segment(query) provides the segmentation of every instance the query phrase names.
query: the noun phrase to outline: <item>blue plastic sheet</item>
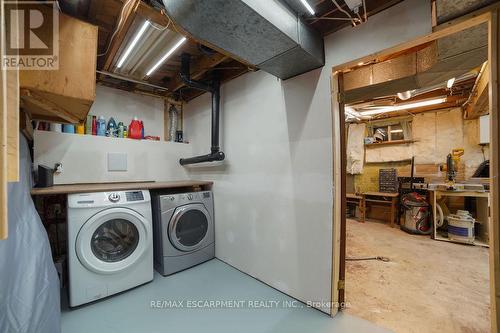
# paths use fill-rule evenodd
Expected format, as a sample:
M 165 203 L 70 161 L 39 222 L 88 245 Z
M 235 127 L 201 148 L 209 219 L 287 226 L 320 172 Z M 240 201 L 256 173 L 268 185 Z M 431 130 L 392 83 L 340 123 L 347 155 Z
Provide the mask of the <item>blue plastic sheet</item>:
M 31 170 L 31 160 L 28 145 L 26 140 L 21 134 L 20 139 L 20 181 L 16 183 L 9 183 L 8 192 L 8 203 L 9 235 L 7 240 L 0 241 L 0 332 L 43 333 L 55 333 L 60 332 L 60 294 L 59 281 L 52 258 L 48 237 L 30 195 L 32 185 Z

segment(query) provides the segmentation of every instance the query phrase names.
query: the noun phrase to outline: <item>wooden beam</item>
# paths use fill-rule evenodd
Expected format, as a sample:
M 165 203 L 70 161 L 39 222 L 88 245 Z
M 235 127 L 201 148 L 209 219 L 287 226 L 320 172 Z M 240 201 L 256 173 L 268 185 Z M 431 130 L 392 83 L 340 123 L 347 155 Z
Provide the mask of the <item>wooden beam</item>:
M 477 83 L 474 88 L 471 92 L 471 97 L 470 102 L 466 105 L 465 110 L 466 119 L 471 119 L 479 117 L 480 115 L 488 113 L 488 100 L 489 96 L 488 92 L 489 78 L 489 63 L 483 71 L 478 79 Z
M 228 56 L 218 53 L 217 53 L 212 56 L 208 57 L 204 57 L 199 60 L 191 65 L 191 78 L 195 80 L 200 78 L 202 76 L 213 67 L 214 67 L 221 63 L 229 58 Z M 174 92 L 184 86 L 185 86 L 180 77 L 180 72 L 174 76 L 173 81 L 169 84 L 168 88 L 170 92 Z
M 168 26 L 170 22 L 170 20 L 165 14 L 163 10 L 159 11 L 152 7 L 141 1 L 137 9 L 136 14 L 146 19 L 150 20 L 150 22 L 160 25 L 164 27 Z M 175 31 L 173 27 L 171 25 L 170 29 Z
M 33 133 L 34 131 L 31 122 L 31 118 L 27 111 L 22 110 L 21 109 L 19 113 L 20 117 L 20 121 L 19 124 L 20 131 L 25 137 L 28 141 L 33 141 Z
M 332 136 L 332 162 L 333 166 L 332 175 L 332 212 L 332 248 L 331 297 L 330 301 L 332 305 L 339 301 L 339 286 L 341 262 L 341 231 L 342 217 L 346 213 L 341 211 L 342 201 L 342 190 L 341 186 L 343 173 L 342 168 L 342 153 L 340 128 L 341 124 L 341 105 L 338 99 L 341 90 L 339 86 L 339 77 L 343 73 L 336 73 L 331 76 L 331 88 Z M 339 310 L 337 306 L 331 306 L 330 313 L 332 317 L 336 315 Z
M 7 187 L 8 180 L 7 177 L 7 165 L 8 161 L 7 154 L 7 101 L 8 97 L 7 92 L 7 71 L 2 69 L 0 72 L 0 241 L 6 239 L 8 234 L 8 218 Z M 4 21 L 4 14 L 3 3 L 0 7 L 0 25 L 3 29 Z M 0 40 L 0 45 L 3 51 L 3 37 Z
M 8 148 L 7 146 L 8 160 L 8 182 L 15 182 L 19 181 L 19 72 L 17 69 L 13 70 L 7 70 L 7 107 L 7 140 Z
M 140 0 L 130 0 L 131 2 L 124 11 L 122 18 L 123 22 L 119 27 L 118 25 L 120 20 L 118 15 L 117 21 L 115 29 L 117 29 L 114 38 L 108 42 L 108 50 L 105 56 L 104 63 L 100 70 L 108 71 L 111 69 L 114 59 L 135 17 L 137 8 L 141 2 Z M 129 2 L 125 2 L 124 5 L 128 3 Z M 111 37 L 114 35 L 110 35 L 110 39 Z
M 489 35 L 489 52 L 490 74 L 489 97 L 491 113 L 490 116 L 490 124 L 491 128 L 490 135 L 490 186 L 491 196 L 490 215 L 491 221 L 489 257 L 490 263 L 490 284 L 491 332 L 498 332 L 500 320 L 500 225 L 499 221 L 500 213 L 500 184 L 499 177 L 500 155 L 499 147 L 500 143 L 500 121 L 499 106 L 500 86 L 499 82 L 500 74 L 500 26 L 499 22 L 500 12 L 500 6 L 493 11 L 488 25 Z
M 238 69 L 226 70 L 224 70 L 224 71 L 220 78 L 222 84 L 226 82 L 230 81 L 250 71 L 248 69 L 247 67 L 242 67 Z M 188 94 L 184 95 L 183 93 L 183 98 L 185 101 L 189 101 L 205 93 L 205 92 L 198 90 L 194 89 L 190 89 L 193 91 Z

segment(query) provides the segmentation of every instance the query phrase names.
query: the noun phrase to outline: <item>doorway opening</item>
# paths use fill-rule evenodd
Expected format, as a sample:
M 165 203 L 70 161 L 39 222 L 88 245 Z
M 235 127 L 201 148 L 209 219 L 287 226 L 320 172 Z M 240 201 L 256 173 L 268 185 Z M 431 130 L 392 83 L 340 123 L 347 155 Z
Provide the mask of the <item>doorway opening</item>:
M 496 326 L 497 319 L 495 291 L 500 280 L 494 269 L 499 267 L 498 234 L 498 110 L 498 4 L 436 28 L 432 34 L 334 68 L 332 77 L 334 137 L 334 266 L 338 275 L 334 274 L 333 299 L 346 304 L 345 311 L 397 331 L 410 331 L 416 327 L 423 331 L 488 331 Z

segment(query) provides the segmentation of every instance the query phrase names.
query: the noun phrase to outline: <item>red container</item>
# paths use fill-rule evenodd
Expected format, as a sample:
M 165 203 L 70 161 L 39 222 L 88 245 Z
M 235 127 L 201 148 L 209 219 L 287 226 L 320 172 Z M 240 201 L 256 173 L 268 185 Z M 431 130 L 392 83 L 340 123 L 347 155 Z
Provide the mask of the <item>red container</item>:
M 97 133 L 97 125 L 96 116 L 93 116 L 92 119 L 92 135 L 96 135 Z
M 134 139 L 142 139 L 142 129 L 143 127 L 140 121 L 136 118 L 134 118 L 130 124 L 128 130 L 128 137 Z

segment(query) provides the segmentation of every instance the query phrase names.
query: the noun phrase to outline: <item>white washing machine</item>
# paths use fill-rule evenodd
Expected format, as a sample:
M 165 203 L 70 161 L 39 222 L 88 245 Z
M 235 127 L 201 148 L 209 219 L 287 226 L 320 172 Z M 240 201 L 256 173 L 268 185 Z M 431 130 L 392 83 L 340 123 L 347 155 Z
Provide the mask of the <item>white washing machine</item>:
M 176 194 L 153 194 L 153 203 L 154 243 L 154 266 L 159 273 L 166 276 L 191 267 L 211 259 L 215 257 L 215 242 L 213 193 L 209 191 Z
M 143 284 L 153 279 L 153 246 L 151 200 L 149 191 L 138 190 L 136 191 L 125 191 L 90 193 L 74 194 L 68 195 L 68 260 L 69 282 L 69 304 L 73 307 L 112 295 Z

